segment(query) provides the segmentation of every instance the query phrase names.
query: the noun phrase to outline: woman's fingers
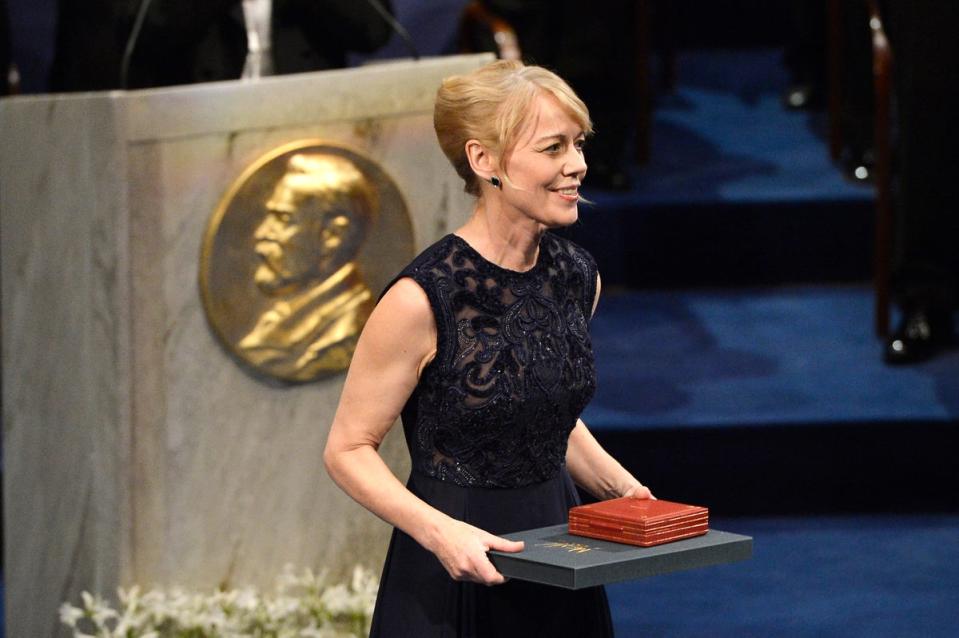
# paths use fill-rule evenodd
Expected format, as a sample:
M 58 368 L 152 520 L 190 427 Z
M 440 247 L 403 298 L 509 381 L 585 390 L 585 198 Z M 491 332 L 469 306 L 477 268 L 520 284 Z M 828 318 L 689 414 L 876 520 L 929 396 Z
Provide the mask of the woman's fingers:
M 488 535 L 486 543 L 488 550 L 493 550 L 513 553 L 522 551 L 526 544 L 522 541 L 514 541 L 493 535 Z M 497 571 L 487 555 L 484 554 L 484 564 L 480 574 L 482 579 L 481 582 L 487 585 L 495 585 L 504 583 L 507 579 L 502 574 Z
M 656 500 L 656 498 L 647 486 L 639 484 L 632 487 L 623 494 L 624 497 L 642 499 L 649 499 Z
M 504 583 L 506 579 L 503 575 L 498 572 L 485 553 L 481 557 L 477 557 L 475 564 L 475 574 L 477 578 L 469 580 L 490 586 Z
M 460 564 L 452 569 L 447 569 L 454 580 L 474 582 L 487 585 L 495 585 L 505 582 L 505 578 L 498 572 L 486 554 L 485 548 L 480 548 L 480 552 L 462 555 Z
M 518 552 L 523 550 L 525 545 L 522 541 L 513 541 L 490 534 L 474 528 L 483 535 L 483 553 L 474 557 L 473 563 L 474 569 L 468 580 L 487 585 L 497 585 L 506 582 L 506 578 L 498 572 L 490 560 L 486 552 L 492 550 L 508 552 Z
M 501 584 L 506 580 L 496 569 L 487 556 L 489 550 L 512 552 L 522 551 L 524 544 L 519 541 L 513 541 L 496 536 L 462 522 L 456 522 L 444 536 L 446 541 L 445 546 L 437 554 L 450 576 L 456 581 L 469 581 L 487 585 Z
M 523 541 L 513 541 L 497 536 L 491 535 L 488 537 L 487 544 L 489 549 L 494 550 L 514 553 L 515 552 L 523 551 L 525 545 Z

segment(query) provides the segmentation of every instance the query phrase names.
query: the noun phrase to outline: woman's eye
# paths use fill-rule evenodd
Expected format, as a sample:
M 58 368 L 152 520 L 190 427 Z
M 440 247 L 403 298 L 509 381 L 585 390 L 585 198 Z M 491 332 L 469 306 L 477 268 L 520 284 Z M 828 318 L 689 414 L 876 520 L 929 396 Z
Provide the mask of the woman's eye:
M 543 149 L 547 152 L 552 153 L 559 152 L 561 148 L 561 147 L 559 143 L 555 143 Z
M 584 139 L 579 139 L 574 142 L 574 144 L 576 149 L 580 151 L 584 150 L 584 149 L 586 145 L 586 140 Z

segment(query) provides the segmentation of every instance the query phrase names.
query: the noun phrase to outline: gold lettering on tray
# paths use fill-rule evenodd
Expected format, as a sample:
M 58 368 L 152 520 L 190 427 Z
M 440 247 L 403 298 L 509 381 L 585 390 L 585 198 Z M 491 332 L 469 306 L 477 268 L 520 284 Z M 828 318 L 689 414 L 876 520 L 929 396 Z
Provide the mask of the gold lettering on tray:
M 540 543 L 536 545 L 542 547 L 564 549 L 571 553 L 575 553 L 579 554 L 591 551 L 593 548 L 587 545 L 581 543 L 565 542 L 548 542 L 546 543 Z

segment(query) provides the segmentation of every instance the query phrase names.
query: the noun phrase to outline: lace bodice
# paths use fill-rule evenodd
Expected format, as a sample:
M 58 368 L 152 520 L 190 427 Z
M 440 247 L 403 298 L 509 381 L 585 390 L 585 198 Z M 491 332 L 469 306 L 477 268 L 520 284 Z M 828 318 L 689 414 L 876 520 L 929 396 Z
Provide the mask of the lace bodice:
M 537 263 L 527 272 L 508 271 L 486 260 L 459 236 L 448 235 L 426 250 L 398 276 L 412 278 L 426 291 L 437 325 L 437 351 L 402 412 L 403 424 L 414 471 L 462 486 L 519 487 L 551 479 L 564 463 L 568 436 L 595 389 L 595 371 L 587 324 L 595 294 L 596 268 L 591 256 L 573 243 L 546 232 L 542 238 Z

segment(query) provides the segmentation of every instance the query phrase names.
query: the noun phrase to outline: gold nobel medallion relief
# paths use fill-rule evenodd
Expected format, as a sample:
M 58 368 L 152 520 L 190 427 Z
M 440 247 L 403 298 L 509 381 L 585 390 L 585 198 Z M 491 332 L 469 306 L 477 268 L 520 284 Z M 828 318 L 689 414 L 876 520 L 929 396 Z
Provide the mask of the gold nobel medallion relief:
M 360 332 L 373 307 L 376 295 L 413 255 L 412 229 L 408 211 L 397 186 L 377 163 L 353 150 L 316 140 L 303 140 L 274 149 L 249 166 L 227 191 L 208 224 L 200 257 L 200 289 L 208 322 L 227 350 L 249 368 L 264 375 L 287 381 L 307 382 L 348 368 Z

